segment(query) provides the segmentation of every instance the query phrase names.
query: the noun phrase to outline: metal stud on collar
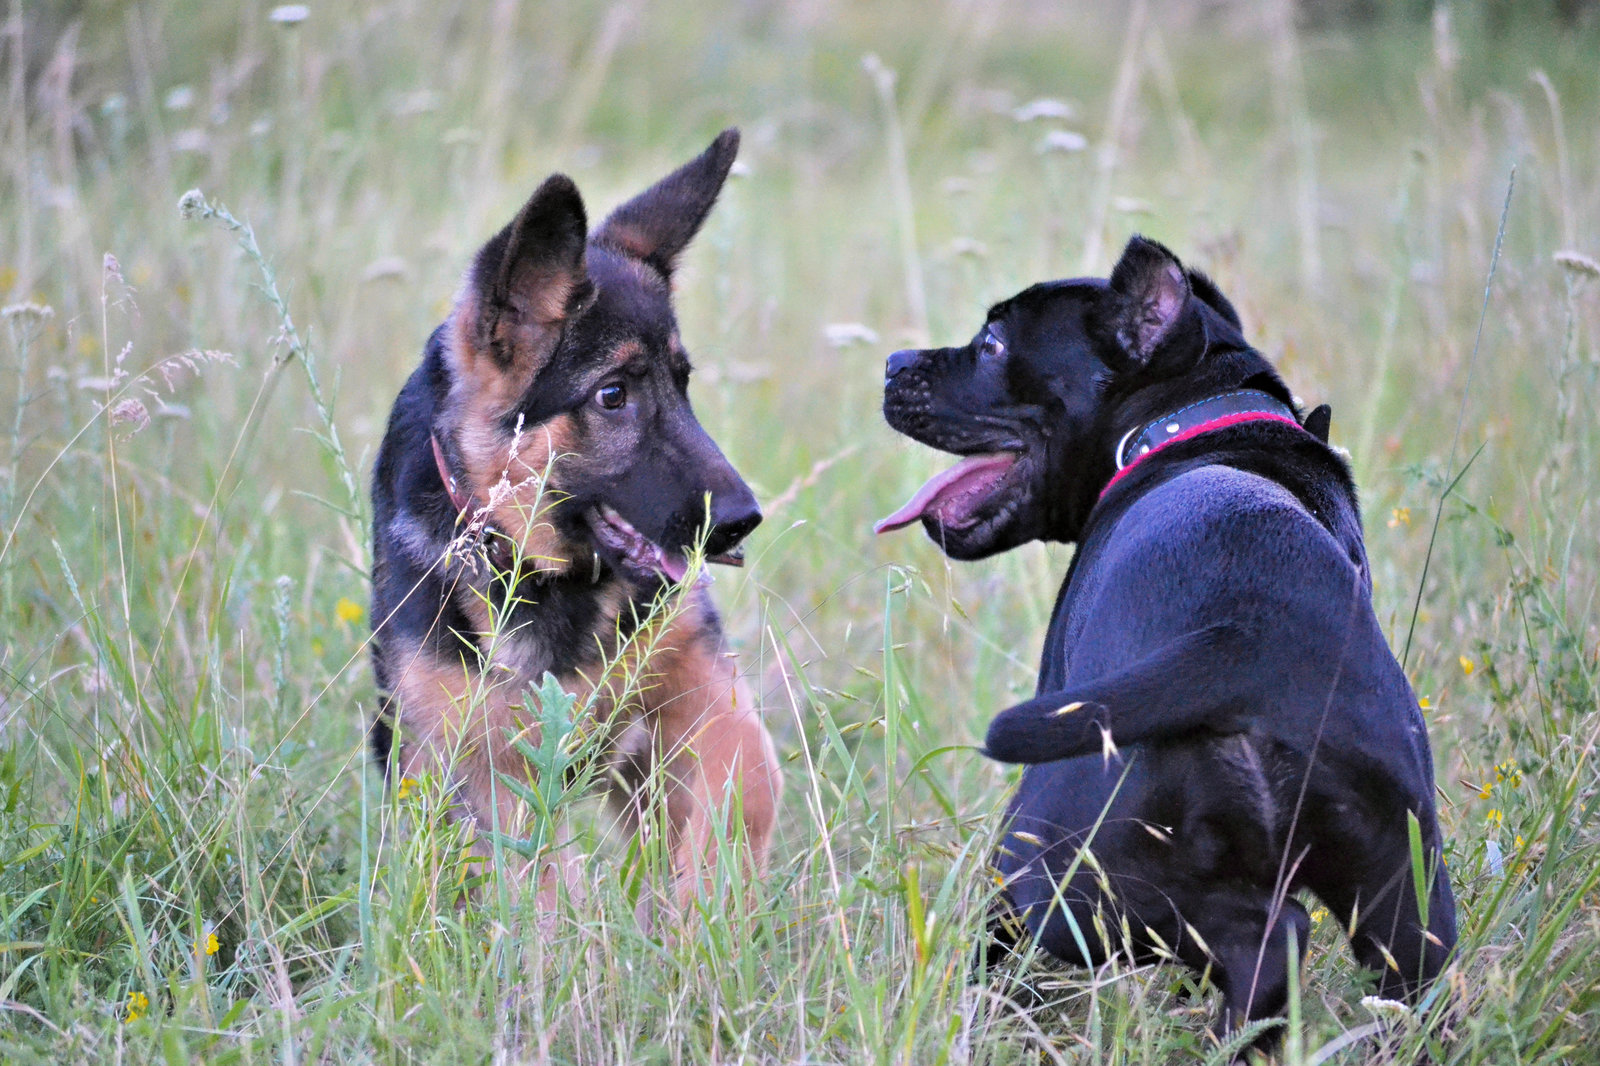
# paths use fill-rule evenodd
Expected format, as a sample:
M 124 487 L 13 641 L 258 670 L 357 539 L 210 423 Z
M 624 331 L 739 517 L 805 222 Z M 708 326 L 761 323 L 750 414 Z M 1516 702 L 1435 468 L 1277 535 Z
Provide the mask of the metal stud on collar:
M 1135 425 L 1120 439 L 1114 453 L 1114 461 L 1116 469 L 1120 471 L 1126 466 L 1126 459 L 1124 452 L 1131 438 L 1143 428 L 1141 425 Z

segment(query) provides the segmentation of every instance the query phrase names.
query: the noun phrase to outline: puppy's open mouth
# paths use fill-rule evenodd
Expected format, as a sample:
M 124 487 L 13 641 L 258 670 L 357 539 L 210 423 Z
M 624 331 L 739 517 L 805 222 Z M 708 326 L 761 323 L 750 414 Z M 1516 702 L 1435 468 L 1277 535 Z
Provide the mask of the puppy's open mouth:
M 905 505 L 875 524 L 874 532 L 880 534 L 902 528 L 924 517 L 932 517 L 944 528 L 958 529 L 973 525 L 979 520 L 978 510 L 999 493 L 1018 456 L 1010 451 L 967 456 L 952 467 L 934 476 L 919 489 Z
M 681 550 L 665 548 L 648 539 L 609 506 L 600 503 L 591 514 L 590 525 L 598 545 L 619 568 L 641 579 L 659 575 L 674 583 L 680 583 L 687 573 L 689 564 L 688 556 Z M 743 546 L 737 546 L 725 552 L 704 557 L 706 562 L 741 567 L 744 561 Z M 706 584 L 713 579 L 707 571 L 702 570 L 698 581 Z

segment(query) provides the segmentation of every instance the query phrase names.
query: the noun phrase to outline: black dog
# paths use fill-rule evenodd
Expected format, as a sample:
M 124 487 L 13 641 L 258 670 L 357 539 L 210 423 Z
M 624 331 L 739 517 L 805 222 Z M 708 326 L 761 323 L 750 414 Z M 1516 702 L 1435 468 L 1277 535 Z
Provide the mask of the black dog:
M 532 774 L 514 740 L 539 741 L 528 689 L 548 673 L 581 697 L 607 738 L 613 797 L 637 825 L 651 806 L 664 813 L 682 902 L 715 865 L 717 811 L 735 799 L 752 865 L 763 867 L 773 830 L 781 776 L 770 738 L 724 646 L 720 622 L 704 586 L 685 582 L 690 547 L 700 536 L 707 561 L 738 564 L 738 544 L 762 519 L 752 493 L 695 418 L 687 393 L 691 365 L 676 326 L 671 286 L 675 263 L 713 206 L 738 151 L 738 131 L 728 130 L 698 157 L 617 209 L 591 233 L 578 189 L 562 174 L 545 180 L 514 219 L 479 250 L 449 319 L 434 334 L 393 409 L 374 473 L 373 653 L 383 707 L 371 737 L 386 768 L 393 748 L 400 773 L 448 781 L 457 813 L 476 827 L 478 854 L 487 854 L 487 830 L 520 835 L 529 814 L 504 781 Z
M 1438 973 L 1456 941 L 1454 902 L 1442 860 L 1429 745 L 1417 701 L 1375 618 L 1356 496 L 1348 466 L 1328 445 L 1325 407 L 1301 423 L 1290 393 L 1265 359 L 1244 340 L 1236 312 L 1210 281 L 1154 242 L 1134 237 L 1109 278 L 1040 283 L 997 305 L 965 347 L 895 352 L 888 360 L 884 413 L 892 428 L 963 459 L 878 525 L 880 532 L 918 521 L 949 556 L 974 560 L 1038 538 L 1078 544 L 1045 640 L 1036 697 L 995 717 L 985 743 L 992 758 L 1028 764 L 1008 811 L 1008 832 L 994 862 L 1006 880 L 1002 901 L 1052 955 L 1093 966 L 1119 950 L 1142 962 L 1172 956 L 1210 975 L 1223 994 L 1226 1029 L 1280 1013 L 1292 967 L 1288 937 L 1303 950 L 1310 921 L 1295 892 L 1311 890 L 1349 930 L 1357 959 L 1379 972 L 1379 994 L 1415 997 Z M 1425 858 L 1419 871 L 1411 860 L 1413 832 Z

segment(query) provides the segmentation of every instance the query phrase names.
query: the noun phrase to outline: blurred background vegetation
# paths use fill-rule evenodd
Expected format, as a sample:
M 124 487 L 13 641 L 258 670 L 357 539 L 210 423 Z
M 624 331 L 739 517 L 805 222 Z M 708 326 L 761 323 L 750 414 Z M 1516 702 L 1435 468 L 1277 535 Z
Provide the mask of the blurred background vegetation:
M 1175 971 L 1029 972 L 1050 1005 L 1031 1021 L 964 984 L 987 887 L 981 863 L 1010 775 L 968 749 L 994 711 L 1031 690 L 1040 639 L 1070 548 L 1038 546 L 956 567 L 914 532 L 874 541 L 869 528 L 941 462 L 880 423 L 881 360 L 896 346 L 963 341 L 991 302 L 1037 279 L 1105 271 L 1131 232 L 1153 235 L 1215 278 L 1307 403 L 1328 402 L 1363 491 L 1379 611 L 1428 711 L 1466 936 L 1459 966 L 1428 1010 L 1443 1030 L 1372 1020 L 1334 929 L 1319 929 L 1290 1058 L 1407 1056 L 1431 1039 L 1439 1062 L 1595 1061 L 1596 939 L 1596 427 L 1600 269 L 1600 3 L 1236 0 L 647 3 L 307 4 L 7 0 L 0 44 L 0 302 L 0 1053 L 23 1062 L 81 1058 L 616 1061 L 1152 1061 L 1208 1055 L 1205 998 Z M 765 895 L 676 939 L 637 926 L 612 845 L 591 828 L 598 899 L 551 934 L 514 906 L 455 907 L 449 830 L 429 807 L 385 793 L 362 748 L 375 697 L 366 656 L 367 474 L 388 408 L 477 247 L 551 170 L 575 176 L 595 217 L 692 154 L 727 124 L 744 130 L 741 167 L 686 262 L 677 297 L 701 417 L 767 505 L 748 568 L 716 588 L 790 770 L 779 856 Z M 259 258 L 215 222 L 180 219 L 178 197 L 194 187 L 251 226 Z M 1513 168 L 1516 178 L 1480 342 L 1479 318 Z

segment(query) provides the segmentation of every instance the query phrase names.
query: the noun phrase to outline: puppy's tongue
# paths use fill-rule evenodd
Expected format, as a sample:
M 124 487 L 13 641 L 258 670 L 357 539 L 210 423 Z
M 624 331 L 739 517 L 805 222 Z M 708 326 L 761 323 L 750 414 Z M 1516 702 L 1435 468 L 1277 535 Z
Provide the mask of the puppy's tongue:
M 654 546 L 656 569 L 674 583 L 682 583 L 688 571 L 688 559 L 683 553 Z M 742 551 L 722 555 L 706 557 L 706 562 L 714 562 L 737 566 L 743 566 Z M 709 585 L 715 580 L 708 568 L 702 568 L 697 580 L 697 585 Z
M 655 546 L 656 563 L 659 570 L 668 577 L 670 581 L 677 583 L 682 581 L 687 571 L 687 559 L 680 553 L 666 550 Z
M 941 505 L 965 495 L 986 492 L 1009 470 L 1016 460 L 1014 453 L 985 453 L 966 457 L 952 467 L 930 478 L 906 504 L 874 525 L 874 533 L 881 534 L 902 528 L 913 523 Z

